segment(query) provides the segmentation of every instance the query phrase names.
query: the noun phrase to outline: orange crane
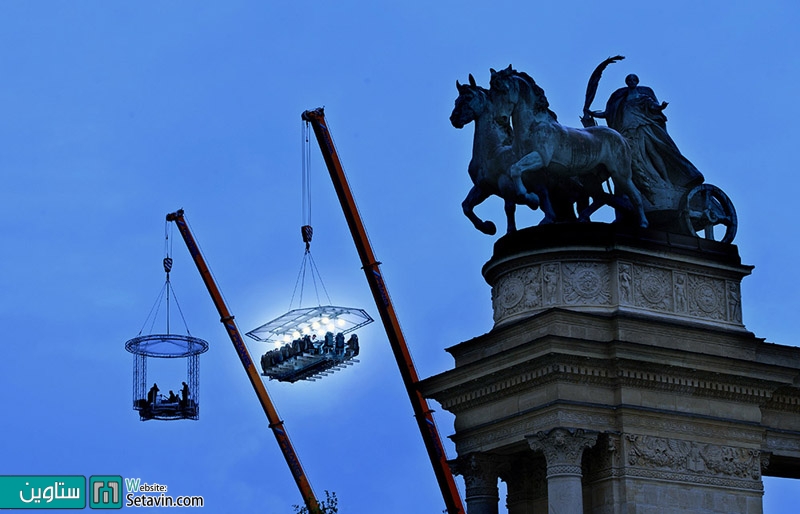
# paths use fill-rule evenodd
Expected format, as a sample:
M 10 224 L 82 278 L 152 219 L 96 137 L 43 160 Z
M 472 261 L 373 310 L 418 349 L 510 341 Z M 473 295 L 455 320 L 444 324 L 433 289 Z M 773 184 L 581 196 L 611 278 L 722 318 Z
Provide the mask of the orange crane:
M 216 307 L 222 322 L 229 336 L 267 417 L 271 428 L 303 498 L 309 514 L 322 514 L 320 507 L 282 421 L 279 417 L 239 331 L 233 316 L 229 311 L 192 234 L 184 217 L 184 213 L 182 209 L 167 215 L 167 221 L 175 222 L 198 269 Z
M 328 128 L 322 108 L 303 112 L 301 118 L 312 126 L 360 258 L 368 282 L 413 408 L 414 414 L 449 514 L 464 514 L 465 510 L 458 492 L 454 478 L 449 468 L 446 455 L 427 400 L 421 394 L 417 386 L 419 379 L 396 314 L 381 273 L 379 263 L 374 254 Z

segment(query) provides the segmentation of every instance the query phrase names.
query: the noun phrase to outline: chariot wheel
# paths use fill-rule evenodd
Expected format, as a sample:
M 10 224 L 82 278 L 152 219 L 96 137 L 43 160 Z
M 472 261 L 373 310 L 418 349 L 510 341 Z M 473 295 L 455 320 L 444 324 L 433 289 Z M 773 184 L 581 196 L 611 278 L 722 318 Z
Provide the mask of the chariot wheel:
M 681 211 L 684 227 L 692 233 L 710 240 L 715 240 L 714 233 L 714 227 L 721 225 L 725 227 L 725 232 L 721 239 L 722 243 L 731 243 L 735 237 L 738 224 L 736 212 L 732 203 L 728 196 L 719 187 L 709 184 L 701 184 L 690 190 L 681 201 Z M 698 234 L 702 231 L 703 235 Z

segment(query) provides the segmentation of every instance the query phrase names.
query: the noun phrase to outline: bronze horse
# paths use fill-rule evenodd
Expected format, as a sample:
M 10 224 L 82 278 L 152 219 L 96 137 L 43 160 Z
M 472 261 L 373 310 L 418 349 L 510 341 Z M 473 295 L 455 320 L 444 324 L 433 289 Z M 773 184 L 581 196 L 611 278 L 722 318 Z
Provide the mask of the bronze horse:
M 536 194 L 526 191 L 520 194 L 508 170 L 517 160 L 512 147 L 513 134 L 507 117 L 503 120 L 496 117 L 496 111 L 491 92 L 477 85 L 471 74 L 468 85 L 463 85 L 456 81 L 456 86 L 459 93 L 450 120 L 453 126 L 460 129 L 470 122 L 475 122 L 472 158 L 467 169 L 474 185 L 462 203 L 463 212 L 481 232 L 491 235 L 496 234 L 496 226 L 492 221 L 482 220 L 474 213 L 474 208 L 492 195 L 500 196 L 503 200 L 507 221 L 507 232 L 516 231 L 515 216 L 516 204 L 524 204 L 535 210 L 539 205 L 539 199 Z
M 604 204 L 609 203 L 620 209 L 628 203 L 618 195 L 623 193 L 632 204 L 636 223 L 645 228 L 648 223 L 643 209 L 641 195 L 632 181 L 631 152 L 625 139 L 613 129 L 598 126 L 580 129 L 562 126 L 551 110 L 543 90 L 526 74 L 509 67 L 499 72 L 491 70 L 490 90 L 498 116 L 511 116 L 514 135 L 512 146 L 516 161 L 508 170 L 518 196 L 526 194 L 530 185 L 523 184 L 523 175 L 527 184 L 532 180 L 540 199 L 545 218 L 544 223 L 556 221 L 557 217 L 549 200 L 546 184 L 554 178 L 575 179 L 585 186 L 592 197 L 592 204 L 580 212 L 580 221 L 588 221 L 591 214 Z M 602 192 L 602 183 L 608 176 L 613 180 L 617 196 Z

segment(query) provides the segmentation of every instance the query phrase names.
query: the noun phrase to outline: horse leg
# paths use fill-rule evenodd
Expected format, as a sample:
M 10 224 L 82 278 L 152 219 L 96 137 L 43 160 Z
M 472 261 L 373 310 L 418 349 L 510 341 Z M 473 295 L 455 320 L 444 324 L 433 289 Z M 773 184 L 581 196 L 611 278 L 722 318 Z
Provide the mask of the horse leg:
M 523 173 L 536 171 L 541 169 L 545 166 L 543 160 L 538 152 L 534 151 L 524 156 L 509 168 L 509 174 L 512 184 L 514 192 L 518 199 L 517 203 L 525 204 L 534 210 L 538 208 L 540 203 L 540 198 L 535 194 L 526 188 L 522 180 Z
M 595 212 L 601 207 L 608 204 L 608 202 L 604 196 L 608 193 L 602 193 L 602 195 L 598 194 L 593 194 L 591 197 L 591 202 L 586 206 L 580 210 L 578 220 L 580 222 L 587 222 L 591 221 L 590 216 Z
M 516 203 L 509 199 L 504 199 L 504 208 L 507 220 L 507 233 L 511 233 L 517 231 L 515 220 Z
M 641 195 L 629 175 L 626 180 L 621 178 L 619 180 L 615 179 L 615 189 L 620 190 L 625 194 L 632 203 L 635 214 L 637 216 L 640 227 L 645 228 L 649 225 L 645 215 Z
M 477 186 L 473 186 L 468 193 L 468 195 L 462 203 L 462 208 L 464 213 L 478 230 L 489 235 L 494 235 L 496 232 L 496 227 L 494 222 L 481 220 L 474 212 L 474 207 L 486 200 L 490 195 Z
M 556 214 L 549 197 L 549 193 L 547 187 L 542 183 L 538 183 L 533 189 L 538 196 L 540 201 L 540 207 L 545 217 L 540 221 L 539 225 L 550 224 L 556 222 Z

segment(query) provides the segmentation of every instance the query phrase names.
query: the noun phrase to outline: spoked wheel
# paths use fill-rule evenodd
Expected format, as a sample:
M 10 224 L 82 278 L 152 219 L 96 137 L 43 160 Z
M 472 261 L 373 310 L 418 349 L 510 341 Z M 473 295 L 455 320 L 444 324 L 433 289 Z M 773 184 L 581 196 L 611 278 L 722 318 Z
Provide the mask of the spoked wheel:
M 689 191 L 682 200 L 681 210 L 684 226 L 693 233 L 698 234 L 702 231 L 705 239 L 714 240 L 714 227 L 718 225 L 725 225 L 725 232 L 720 242 L 731 243 L 735 237 L 738 223 L 736 213 L 732 203 L 728 196 L 719 187 L 709 184 L 701 184 Z

